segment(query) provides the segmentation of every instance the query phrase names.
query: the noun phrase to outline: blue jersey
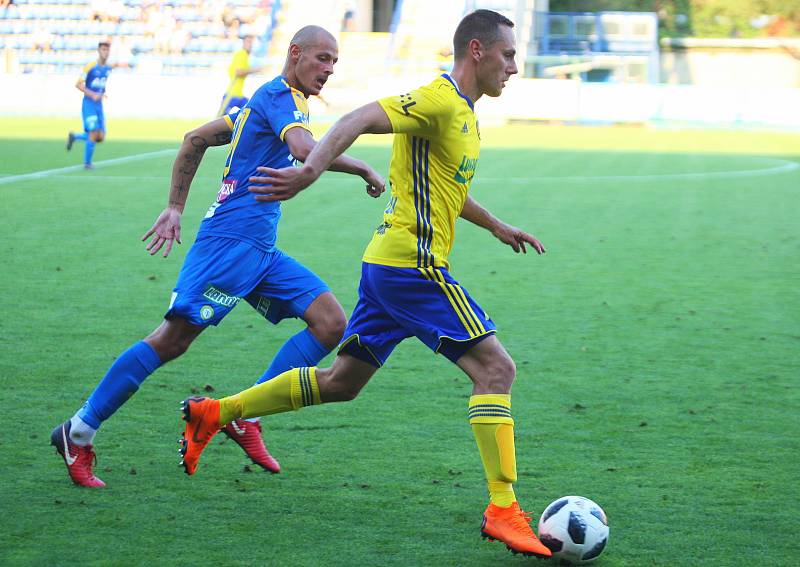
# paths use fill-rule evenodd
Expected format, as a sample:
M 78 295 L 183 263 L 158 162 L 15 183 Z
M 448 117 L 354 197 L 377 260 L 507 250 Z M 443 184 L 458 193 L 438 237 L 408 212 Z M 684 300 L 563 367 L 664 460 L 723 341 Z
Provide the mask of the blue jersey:
M 85 81 L 86 87 L 92 91 L 101 94 L 105 93 L 107 79 L 113 67 L 106 65 L 100 65 L 96 62 L 92 62 L 84 66 L 81 78 Z
M 306 97 L 303 93 L 290 87 L 284 77 L 280 76 L 258 88 L 245 107 L 233 114 L 224 117 L 232 127 L 232 139 L 216 201 L 212 204 L 200 226 L 198 236 L 214 235 L 245 241 L 265 251 L 274 250 L 277 236 L 277 224 L 281 215 L 279 202 L 257 202 L 254 195 L 248 191 L 249 177 L 257 174 L 256 167 L 263 166 L 282 168 L 293 165 L 295 160 L 284 140 L 285 133 L 292 127 L 308 128 L 308 110 Z

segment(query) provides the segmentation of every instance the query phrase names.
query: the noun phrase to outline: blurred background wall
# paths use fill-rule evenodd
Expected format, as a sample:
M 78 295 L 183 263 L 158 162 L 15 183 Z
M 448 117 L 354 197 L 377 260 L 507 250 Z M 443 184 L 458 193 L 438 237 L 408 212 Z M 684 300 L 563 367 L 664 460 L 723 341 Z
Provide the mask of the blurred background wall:
M 290 38 L 299 27 L 312 23 L 326 27 L 339 38 L 340 60 L 320 99 L 311 98 L 311 109 L 316 118 L 332 119 L 362 103 L 423 84 L 452 67 L 451 36 L 462 15 L 476 7 L 500 11 L 516 23 L 520 75 L 511 80 L 502 99 L 479 101 L 480 118 L 485 121 L 553 121 L 589 123 L 652 122 L 795 128 L 800 125 L 800 2 L 777 0 L 598 0 L 586 1 L 548 0 L 232 0 L 151 2 L 137 0 L 0 0 L 0 115 L 38 115 L 69 116 L 77 114 L 82 94 L 73 87 L 84 65 L 95 59 L 98 40 L 111 41 L 114 71 L 108 82 L 107 117 L 207 118 L 212 116 L 228 83 L 227 68 L 244 35 L 257 36 L 250 63 L 263 66 L 262 73 L 246 79 L 247 94 L 280 72 Z

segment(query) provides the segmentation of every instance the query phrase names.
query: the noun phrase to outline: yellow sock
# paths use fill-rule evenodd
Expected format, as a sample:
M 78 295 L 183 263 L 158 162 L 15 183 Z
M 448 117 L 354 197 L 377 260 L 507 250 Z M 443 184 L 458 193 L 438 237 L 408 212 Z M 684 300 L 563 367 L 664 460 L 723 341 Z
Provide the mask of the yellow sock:
M 510 410 L 510 394 L 485 394 L 472 396 L 469 401 L 469 420 L 475 436 L 484 467 L 491 502 L 497 506 L 508 507 L 516 500 L 512 484 L 517 479 L 513 427 L 514 423 Z
M 315 367 L 294 368 L 267 381 L 252 387 L 237 394 L 220 400 L 220 424 L 226 424 L 238 418 L 248 418 L 298 410 L 302 407 L 321 403 Z

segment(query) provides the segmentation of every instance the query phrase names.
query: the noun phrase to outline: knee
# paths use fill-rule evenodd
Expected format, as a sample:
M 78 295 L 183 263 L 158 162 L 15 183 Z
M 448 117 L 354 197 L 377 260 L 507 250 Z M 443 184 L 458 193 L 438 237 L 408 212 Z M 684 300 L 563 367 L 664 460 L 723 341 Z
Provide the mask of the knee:
M 327 348 L 333 348 L 341 341 L 347 322 L 344 312 L 341 309 L 336 312 L 329 313 L 322 319 L 309 326 L 309 328 L 316 338 Z
M 168 358 L 170 360 L 177 358 L 185 353 L 188 349 L 191 343 L 191 340 L 183 337 L 176 339 L 174 339 L 167 344 Z
M 158 329 L 150 335 L 144 340 L 155 350 L 163 364 L 182 355 L 187 351 L 192 342 L 194 337 L 184 336 L 176 336 L 161 332 L 162 330 Z
M 491 392 L 510 392 L 511 388 L 516 376 L 516 366 L 512 358 L 503 352 L 503 356 L 496 356 L 492 358 L 486 366 L 482 380 L 484 388 Z

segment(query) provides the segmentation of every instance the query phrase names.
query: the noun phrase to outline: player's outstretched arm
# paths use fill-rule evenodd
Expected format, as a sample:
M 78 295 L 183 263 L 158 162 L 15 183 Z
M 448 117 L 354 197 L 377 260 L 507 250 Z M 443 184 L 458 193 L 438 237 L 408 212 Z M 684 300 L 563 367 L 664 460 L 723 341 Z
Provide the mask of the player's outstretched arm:
M 476 225 L 488 230 L 502 242 L 509 245 L 517 253 L 527 253 L 526 244 L 530 244 L 539 255 L 546 251 L 541 242 L 532 235 L 518 228 L 499 220 L 470 196 L 468 195 L 460 216 Z
M 362 133 L 380 134 L 393 132 L 391 123 L 385 111 L 376 101 L 357 109 L 342 117 L 314 147 L 308 155 L 303 166 L 299 168 L 290 167 L 282 169 L 258 168 L 264 176 L 258 178 L 260 182 L 249 187 L 250 191 L 257 194 L 256 201 L 280 201 L 289 199 L 313 183 Z
M 142 242 L 153 236 L 145 249 L 153 256 L 167 244 L 162 257 L 167 258 L 175 241 L 181 244 L 180 231 L 180 219 L 185 206 L 191 184 L 207 148 L 211 146 L 220 146 L 231 142 L 231 127 L 226 119 L 220 117 L 186 134 L 173 165 L 168 205 L 158 217 L 153 225 L 142 237 Z
M 366 190 L 367 194 L 375 198 L 381 195 L 385 189 L 385 181 L 382 176 L 364 161 L 342 154 L 331 163 L 327 170 L 342 172 L 360 176 L 367 183 Z M 284 139 L 293 157 L 301 162 L 305 162 L 317 143 L 309 131 L 300 127 L 294 127 L 285 132 Z M 250 178 L 250 182 L 256 185 L 263 185 L 266 177 L 254 176 Z M 258 167 L 259 172 L 268 168 Z

